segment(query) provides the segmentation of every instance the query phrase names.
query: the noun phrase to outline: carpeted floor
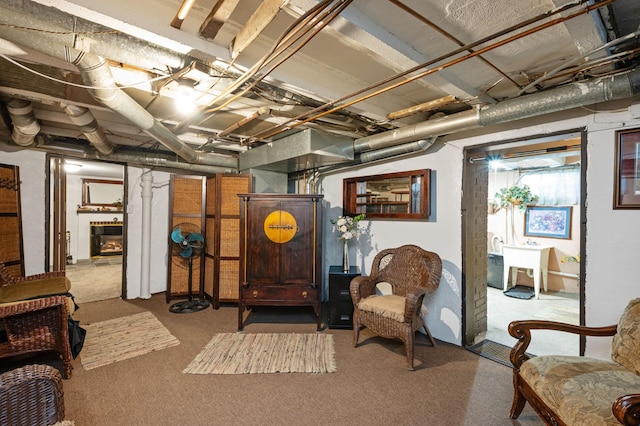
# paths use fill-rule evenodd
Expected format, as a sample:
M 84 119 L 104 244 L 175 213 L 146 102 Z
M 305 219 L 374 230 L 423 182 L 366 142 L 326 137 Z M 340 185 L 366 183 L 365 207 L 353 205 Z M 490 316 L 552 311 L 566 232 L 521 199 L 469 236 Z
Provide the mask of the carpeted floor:
M 237 333 L 238 309 L 232 304 L 187 315 L 170 313 L 164 294 L 156 294 L 150 299 L 121 300 L 116 299 L 87 303 L 73 316 L 83 325 L 149 311 L 180 341 L 179 345 L 86 371 L 76 358 L 72 378 L 63 381 L 66 419 L 73 420 L 77 426 L 150 425 L 305 425 L 349 424 L 356 425 L 521 426 L 539 426 L 544 424 L 527 404 L 519 420 L 510 420 L 509 415 L 513 395 L 512 369 L 457 346 L 439 341 L 434 348 L 423 335 L 416 335 L 415 371 L 407 371 L 405 352 L 401 342 L 377 337 L 367 330 L 362 330 L 358 347 L 352 347 L 352 330 L 324 329 L 317 333 L 333 335 L 337 370 L 330 374 L 311 374 L 295 373 L 281 374 L 197 375 L 181 373 L 217 333 Z M 246 314 L 244 333 L 316 333 L 316 319 L 313 310 L 283 307 L 271 309 L 265 308 Z
M 103 262 L 93 262 L 88 265 L 83 265 L 73 268 L 69 267 L 66 271 L 66 276 L 71 280 L 71 292 L 74 296 L 75 301 L 79 304 L 121 297 L 122 279 L 122 264 L 114 264 Z
M 183 372 L 191 374 L 238 374 L 261 373 L 330 373 L 336 371 L 333 335 L 316 333 L 263 333 L 255 334 L 221 333 L 214 336 L 204 349 L 187 367 Z

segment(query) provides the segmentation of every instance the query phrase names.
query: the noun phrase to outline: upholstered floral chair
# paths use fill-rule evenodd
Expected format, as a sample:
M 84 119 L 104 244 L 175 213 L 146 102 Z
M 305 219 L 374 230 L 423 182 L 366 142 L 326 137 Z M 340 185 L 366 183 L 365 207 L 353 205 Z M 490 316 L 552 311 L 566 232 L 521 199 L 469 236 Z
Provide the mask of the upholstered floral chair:
M 399 339 L 404 343 L 409 371 L 414 369 L 414 348 L 415 332 L 423 327 L 433 347 L 436 343 L 423 319 L 427 309 L 422 307 L 425 294 L 437 290 L 441 278 L 442 264 L 440 257 L 435 253 L 427 251 L 415 245 L 405 245 L 400 247 L 383 250 L 376 255 L 373 262 L 370 275 L 355 277 L 350 283 L 350 292 L 354 306 L 353 323 L 353 344 L 355 348 L 358 344 L 360 329 L 365 327 L 382 337 Z M 391 289 L 390 294 L 380 294 L 375 288 L 386 287 Z
M 535 320 L 514 321 L 509 326 L 509 333 L 518 340 L 510 355 L 514 370 L 514 397 L 510 415 L 515 420 L 528 402 L 546 424 L 563 425 L 640 425 L 640 297 L 630 301 L 622 315 L 618 324 L 601 327 L 588 327 L 549 321 Z M 610 360 L 581 356 L 549 355 L 529 357 L 526 350 L 532 338 L 531 330 L 553 330 L 587 336 L 613 336 Z

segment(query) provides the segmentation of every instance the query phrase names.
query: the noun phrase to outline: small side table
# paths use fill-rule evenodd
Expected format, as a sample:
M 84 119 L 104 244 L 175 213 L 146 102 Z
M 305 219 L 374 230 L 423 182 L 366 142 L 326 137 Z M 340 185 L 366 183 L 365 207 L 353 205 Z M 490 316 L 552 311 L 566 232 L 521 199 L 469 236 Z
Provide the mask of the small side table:
M 355 277 L 360 275 L 359 267 L 355 266 L 350 266 L 350 271 L 346 273 L 342 271 L 342 266 L 330 266 L 329 275 L 328 327 L 332 329 L 352 329 L 353 305 L 349 288 L 351 280 Z

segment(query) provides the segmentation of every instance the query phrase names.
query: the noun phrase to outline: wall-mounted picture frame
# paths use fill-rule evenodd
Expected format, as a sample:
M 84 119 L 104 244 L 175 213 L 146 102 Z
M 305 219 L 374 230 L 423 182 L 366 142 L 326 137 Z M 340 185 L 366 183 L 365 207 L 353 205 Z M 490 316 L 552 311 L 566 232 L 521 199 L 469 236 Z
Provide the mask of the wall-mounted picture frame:
M 542 237 L 565 239 L 571 239 L 571 221 L 572 207 L 528 206 L 525 215 L 525 236 Z
M 615 177 L 613 209 L 640 209 L 640 128 L 616 131 Z

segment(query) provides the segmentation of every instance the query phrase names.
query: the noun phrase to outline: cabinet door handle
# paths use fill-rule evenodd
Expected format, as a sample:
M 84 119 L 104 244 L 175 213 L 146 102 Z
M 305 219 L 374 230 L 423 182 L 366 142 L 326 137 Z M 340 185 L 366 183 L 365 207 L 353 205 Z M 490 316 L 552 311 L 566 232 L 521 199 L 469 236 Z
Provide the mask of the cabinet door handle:
M 339 294 L 342 296 L 348 295 L 350 294 L 349 290 L 341 290 Z
M 302 293 L 302 297 L 306 299 L 308 295 L 307 291 L 303 291 Z

